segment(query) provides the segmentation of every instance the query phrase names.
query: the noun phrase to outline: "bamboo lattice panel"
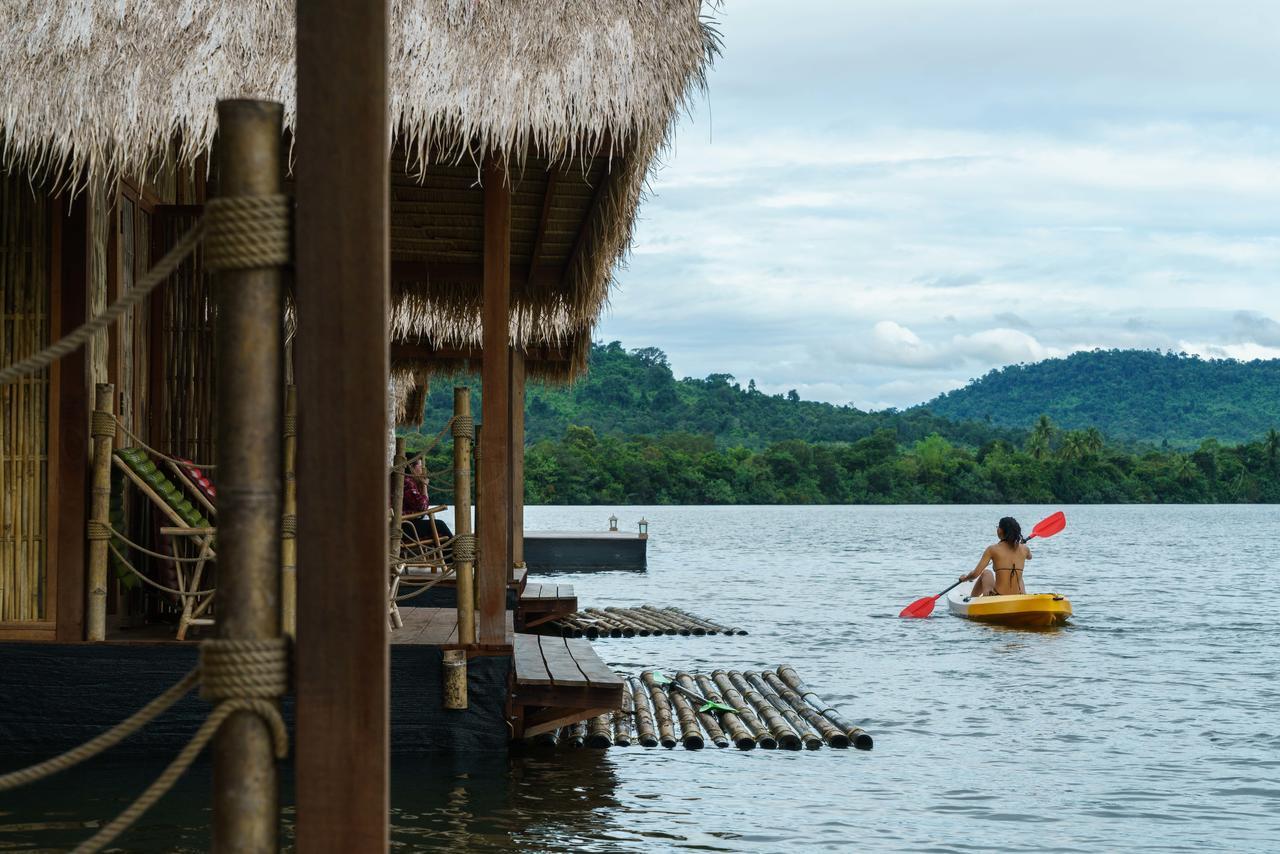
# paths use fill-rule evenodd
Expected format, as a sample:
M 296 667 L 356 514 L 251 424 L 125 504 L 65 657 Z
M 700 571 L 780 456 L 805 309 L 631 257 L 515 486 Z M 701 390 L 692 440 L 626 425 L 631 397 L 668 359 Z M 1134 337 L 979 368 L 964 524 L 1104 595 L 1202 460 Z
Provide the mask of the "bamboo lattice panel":
M 47 430 L 49 383 L 48 370 L 0 388 L 0 621 L 35 621 L 45 617 L 45 573 L 47 538 Z M 45 198 L 35 195 L 26 181 L 8 172 L 0 173 L 0 364 L 9 364 L 48 344 L 50 286 L 48 281 L 49 225 Z

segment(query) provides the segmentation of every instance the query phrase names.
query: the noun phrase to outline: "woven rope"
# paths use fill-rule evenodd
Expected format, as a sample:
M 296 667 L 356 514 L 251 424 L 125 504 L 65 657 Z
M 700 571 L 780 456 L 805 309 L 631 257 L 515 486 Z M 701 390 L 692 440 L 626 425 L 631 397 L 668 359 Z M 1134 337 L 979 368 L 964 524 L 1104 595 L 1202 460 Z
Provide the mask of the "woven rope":
M 169 462 L 186 470 L 195 469 L 212 471 L 217 469 L 215 464 L 204 464 L 178 458 L 168 455 L 154 448 L 148 444 L 126 426 L 120 417 L 110 413 L 100 413 L 112 419 L 122 432 L 138 446 L 142 447 L 152 456 L 161 460 Z M 93 415 L 97 416 L 99 412 L 95 411 Z
M 153 289 L 166 279 L 186 259 L 203 237 L 204 225 L 202 220 L 189 229 L 165 256 L 125 294 L 103 312 L 61 338 L 55 343 L 28 357 L 0 370 L 0 385 L 9 384 L 23 377 L 35 374 L 82 346 L 96 334 L 112 325 L 131 309 L 144 301 Z
M 297 517 L 293 514 L 284 514 L 281 519 L 281 534 L 285 537 L 296 537 L 297 529 Z
M 114 438 L 116 431 L 116 422 L 114 414 L 109 412 L 98 410 L 93 410 L 90 419 L 90 433 L 93 438 L 110 437 Z
M 291 201 L 287 195 L 242 196 L 210 199 L 206 204 L 207 231 L 204 260 L 206 268 L 212 272 L 269 268 L 288 264 L 291 260 Z
M 425 447 L 415 452 L 413 459 L 407 459 L 402 463 L 393 466 L 392 471 L 400 470 L 407 471 L 410 464 L 424 457 L 440 443 L 454 422 L 456 417 L 448 420 L 433 438 L 429 441 Z
M 455 564 L 461 562 L 474 562 L 476 557 L 476 539 L 474 534 L 458 534 L 454 536 L 453 547 L 453 555 Z
M 201 665 L 126 720 L 84 744 L 46 762 L 0 776 L 0 792 L 43 779 L 102 753 L 135 733 L 187 695 L 197 684 L 202 684 L 202 696 L 218 701 L 196 734 L 154 782 L 118 816 L 74 850 L 80 854 L 100 852 L 166 794 L 215 734 L 225 719 L 239 710 L 259 715 L 270 728 L 276 758 L 284 759 L 288 749 L 288 732 L 275 702 L 288 688 L 288 646 L 284 638 L 260 641 L 205 641 L 201 646 Z
M 452 430 L 452 434 L 454 438 L 463 438 L 472 439 L 474 436 L 474 421 L 473 416 L 454 416 L 452 420 L 453 425 Z
M 289 437 L 297 437 L 297 421 L 296 416 L 290 415 L 285 415 L 283 423 L 284 425 L 284 436 Z
M 88 528 L 87 539 L 91 541 L 98 540 L 108 540 L 116 538 L 132 549 L 153 558 L 178 563 L 196 563 L 215 559 L 216 555 L 211 550 L 205 557 L 186 557 L 159 553 L 142 546 L 111 526 L 96 520 L 88 520 Z
M 114 543 L 109 543 L 110 550 L 120 561 L 123 565 L 143 582 L 157 589 L 170 594 L 182 597 L 195 598 L 212 595 L 216 592 L 215 588 L 193 591 L 185 591 L 167 586 L 153 580 L 132 565 L 117 549 Z M 209 558 L 202 558 L 197 560 L 206 560 Z

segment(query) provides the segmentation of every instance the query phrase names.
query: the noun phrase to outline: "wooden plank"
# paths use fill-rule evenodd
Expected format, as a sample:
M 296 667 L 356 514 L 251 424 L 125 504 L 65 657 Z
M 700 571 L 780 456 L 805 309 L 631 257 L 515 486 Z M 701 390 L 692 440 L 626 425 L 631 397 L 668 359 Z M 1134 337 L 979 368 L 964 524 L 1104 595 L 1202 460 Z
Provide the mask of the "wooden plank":
M 558 687 L 591 687 L 591 683 L 578 666 L 567 645 L 567 639 L 548 635 L 538 635 L 539 643 L 547 669 L 554 684 Z
M 567 648 L 575 663 L 589 682 L 595 685 L 616 685 L 621 686 L 623 680 L 617 674 L 601 660 L 590 642 L 584 639 L 565 639 Z
M 540 650 L 537 637 L 519 633 L 515 637 L 514 650 L 516 680 L 518 684 L 529 685 L 546 685 L 553 684 Z
M 387 82 L 387 4 L 316 0 L 297 6 L 297 152 L 296 293 L 298 324 L 294 347 L 299 419 L 297 476 L 299 589 L 296 658 L 296 848 L 308 852 L 386 851 L 389 844 L 389 660 L 386 563 L 388 335 L 389 197 Z
M 491 355 L 482 364 L 482 411 L 483 433 L 478 479 L 479 552 L 476 576 L 476 593 L 479 610 L 478 639 L 481 644 L 502 642 L 506 587 L 511 571 L 511 483 L 510 438 L 511 434 L 510 363 L 506 356 L 510 346 L 510 193 L 502 165 L 488 157 L 483 166 L 484 214 L 484 300 L 482 316 L 482 340 L 484 352 Z
M 57 574 L 56 613 L 58 642 L 72 642 L 84 640 L 86 542 L 88 479 L 88 393 L 85 348 L 80 348 L 56 362 L 57 396 L 51 400 L 50 409 L 57 409 L 57 431 L 49 436 L 50 455 L 58 461 L 50 468 L 51 496 L 56 495 L 56 528 L 51 529 L 51 574 Z M 65 196 L 54 197 L 55 239 L 60 241 L 60 270 L 55 286 L 60 304 L 52 337 L 56 338 L 86 321 L 89 260 L 92 248 L 88 192 L 82 192 L 69 202 Z
M 556 707 L 542 709 L 526 718 L 524 727 L 521 732 L 517 733 L 517 737 L 530 737 L 553 730 L 559 727 L 585 720 L 614 711 L 616 706 L 605 706 L 597 708 L 581 708 L 567 709 Z

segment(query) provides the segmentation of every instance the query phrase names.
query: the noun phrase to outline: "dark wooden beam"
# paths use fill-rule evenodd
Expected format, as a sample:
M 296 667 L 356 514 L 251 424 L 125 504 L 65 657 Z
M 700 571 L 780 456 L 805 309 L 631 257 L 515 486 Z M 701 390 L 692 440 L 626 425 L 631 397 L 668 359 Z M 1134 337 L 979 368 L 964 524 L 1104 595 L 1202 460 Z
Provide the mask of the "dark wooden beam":
M 524 469 L 525 355 L 518 349 L 510 348 L 511 397 L 510 406 L 511 430 L 510 438 L 511 472 L 511 541 L 513 572 L 515 564 L 524 563 L 523 535 L 524 515 Z
M 391 281 L 396 282 L 428 282 L 437 281 L 482 287 L 484 279 L 483 263 L 438 262 L 421 259 L 395 258 L 391 261 Z M 509 271 L 513 282 L 528 282 L 530 286 L 554 287 L 562 280 L 563 268 L 555 264 L 542 263 L 533 268 L 528 265 L 512 265 Z
M 599 215 L 600 209 L 613 183 L 624 164 L 624 157 L 620 155 L 607 164 L 608 171 L 603 174 L 594 192 L 586 215 L 583 219 L 573 246 L 564 265 L 562 278 L 559 284 L 563 286 L 578 264 L 588 244 L 592 225 Z
M 86 541 L 88 478 L 88 405 L 87 368 L 84 347 L 53 363 L 50 411 L 57 414 L 48 437 L 50 461 L 50 578 L 56 576 L 56 639 L 61 642 L 84 641 Z M 52 311 L 51 340 L 55 340 L 87 320 L 88 259 L 92 257 L 92 232 L 88 192 L 78 193 L 69 205 L 66 196 L 54 197 L 53 250 L 56 263 L 52 285 L 57 309 Z
M 483 362 L 483 349 L 479 347 L 440 347 L 424 342 L 393 342 L 391 346 L 391 359 L 393 363 L 401 361 L 464 360 Z M 526 348 L 524 357 L 526 361 L 545 362 L 569 362 L 573 355 L 567 347 L 534 346 Z
M 482 361 L 482 411 L 483 433 L 478 479 L 478 558 L 475 587 L 479 613 L 478 642 L 497 644 L 505 641 L 505 609 L 506 587 L 511 569 L 511 518 L 510 439 L 511 432 L 510 361 L 505 356 L 510 346 L 510 230 L 511 208 L 510 188 L 502 165 L 488 158 L 483 166 L 484 216 L 484 300 L 482 318 L 483 351 L 503 356 Z
M 387 0 L 370 3 L 314 0 L 297 5 L 297 174 L 296 290 L 298 325 L 294 354 L 299 406 L 298 465 L 298 587 L 296 776 L 297 850 L 309 852 L 386 851 L 389 843 L 389 658 L 387 628 L 386 514 L 388 505 L 387 408 L 388 351 L 387 346 L 389 199 L 387 88 Z
M 548 224 L 553 204 L 558 172 L 553 169 L 547 172 L 547 183 L 544 191 L 542 205 L 528 264 L 529 270 L 536 270 L 541 262 L 541 258 Z M 525 280 L 528 288 L 534 287 L 534 282 L 526 275 Z

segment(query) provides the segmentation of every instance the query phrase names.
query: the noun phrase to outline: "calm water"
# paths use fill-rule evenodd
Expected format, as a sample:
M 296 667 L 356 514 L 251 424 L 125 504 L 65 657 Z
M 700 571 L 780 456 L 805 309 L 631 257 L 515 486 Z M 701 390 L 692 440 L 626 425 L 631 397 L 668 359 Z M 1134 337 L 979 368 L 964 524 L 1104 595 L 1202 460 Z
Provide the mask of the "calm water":
M 601 528 L 612 511 L 631 529 L 642 514 L 651 521 L 648 573 L 557 576 L 575 584 L 583 605 L 676 604 L 752 631 L 749 637 L 612 639 L 596 643 L 603 658 L 623 670 L 794 665 L 809 685 L 876 736 L 875 752 L 618 749 L 539 752 L 513 757 L 445 757 L 395 768 L 393 843 L 400 849 L 579 851 L 864 849 L 953 851 L 1280 850 L 1280 638 L 1275 601 L 1280 545 L 1274 507 L 1068 507 L 1069 529 L 1037 547 L 1027 575 L 1028 589 L 1066 592 L 1077 611 L 1072 626 L 1045 634 L 1000 630 L 948 617 L 943 606 L 930 621 L 900 621 L 893 615 L 911 599 L 936 592 L 974 564 L 1000 516 L 1012 511 L 1027 527 L 1057 507 L 543 508 L 528 509 L 530 529 Z M 19 800 L 0 798 L 0 850 L 57 849 L 83 836 L 82 820 L 113 813 L 153 772 L 108 765 L 74 773 Z M 206 767 L 122 842 L 128 850 L 200 850 L 207 816 Z

